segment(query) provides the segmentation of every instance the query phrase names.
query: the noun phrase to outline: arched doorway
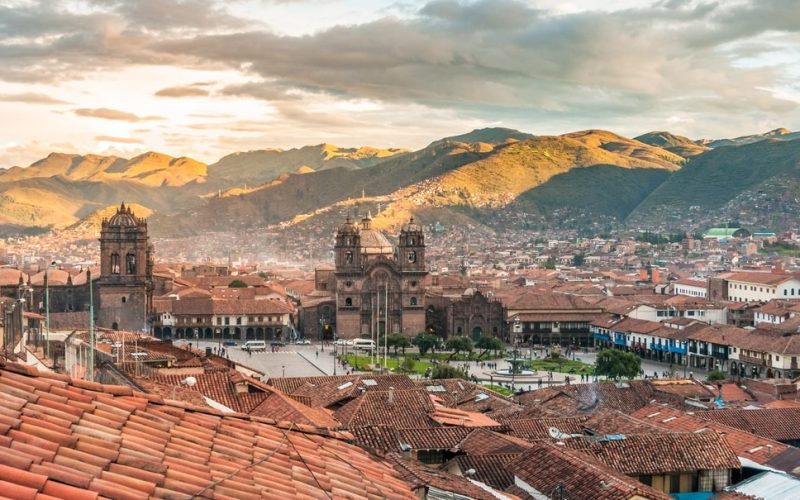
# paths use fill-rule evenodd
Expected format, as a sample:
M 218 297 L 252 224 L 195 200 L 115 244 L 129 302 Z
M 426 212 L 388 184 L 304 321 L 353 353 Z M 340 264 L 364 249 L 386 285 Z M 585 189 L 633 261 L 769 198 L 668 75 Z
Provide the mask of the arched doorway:
M 167 326 L 162 329 L 163 338 L 167 339 L 172 338 L 172 332 L 170 327 Z
M 119 327 L 117 322 L 113 322 L 112 325 L 112 329 L 115 330 L 119 330 Z
M 475 326 L 472 331 L 472 337 L 474 341 L 478 341 L 482 335 L 482 327 L 480 326 Z
M 156 338 L 163 338 L 162 330 L 160 326 L 156 326 L 154 329 L 154 334 Z
M 255 331 L 256 338 L 257 340 L 261 340 L 265 338 L 264 335 L 264 331 L 263 327 L 257 327 Z
M 213 338 L 213 332 L 211 328 L 206 328 L 204 331 L 204 336 L 206 339 L 210 339 Z
M 265 331 L 265 340 L 273 340 L 274 338 L 274 334 L 272 328 L 266 328 Z
M 246 338 L 249 340 L 255 339 L 255 331 L 252 327 L 248 327 L 246 330 Z
M 234 337 L 241 340 L 241 334 L 242 332 L 240 328 L 238 327 L 236 327 L 234 331 Z

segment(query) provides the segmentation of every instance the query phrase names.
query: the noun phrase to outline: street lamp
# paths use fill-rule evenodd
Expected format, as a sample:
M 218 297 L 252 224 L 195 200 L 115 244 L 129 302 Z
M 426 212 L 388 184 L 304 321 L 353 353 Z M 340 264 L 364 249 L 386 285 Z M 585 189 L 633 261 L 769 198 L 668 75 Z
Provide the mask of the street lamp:
M 220 328 L 216 328 L 215 333 L 217 334 L 219 343 L 218 351 L 217 351 L 219 355 L 221 353 L 222 341 L 222 337 L 221 330 Z
M 48 281 L 49 269 L 57 265 L 55 261 L 53 261 L 46 267 L 44 280 L 45 282 L 45 297 L 46 319 L 46 337 L 45 352 L 45 356 L 49 358 L 49 338 L 50 330 L 49 307 L 49 283 Z
M 285 365 L 282 365 L 282 377 L 285 378 Z

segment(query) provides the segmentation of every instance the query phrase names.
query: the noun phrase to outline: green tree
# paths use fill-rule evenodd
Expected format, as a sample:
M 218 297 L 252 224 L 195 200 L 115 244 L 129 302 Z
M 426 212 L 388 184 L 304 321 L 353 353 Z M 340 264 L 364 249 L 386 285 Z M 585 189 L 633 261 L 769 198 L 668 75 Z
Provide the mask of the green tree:
M 712 382 L 722 381 L 726 379 L 726 374 L 723 372 L 719 370 L 713 370 L 707 374 L 707 381 Z
M 611 379 L 616 380 L 620 378 L 626 378 L 631 379 L 639 374 L 641 365 L 641 358 L 634 354 L 612 349 L 605 349 L 598 354 L 596 364 L 596 374 L 603 375 Z
M 576 267 L 582 267 L 585 263 L 585 254 L 581 253 L 578 253 L 573 256 L 573 266 Z
M 486 336 L 481 336 L 475 344 L 475 348 L 484 350 L 479 354 L 478 359 L 480 359 L 486 354 L 490 351 L 498 351 L 504 348 L 504 344 L 502 340 L 496 337 Z
M 433 367 L 431 375 L 431 379 L 443 379 L 460 378 L 465 379 L 467 378 L 463 370 L 457 368 L 453 366 L 446 364 L 438 364 Z
M 398 348 L 402 349 L 403 354 L 405 357 L 405 349 L 411 345 L 409 341 L 405 336 L 401 335 L 393 335 L 394 339 L 390 340 L 390 344 L 394 349 L 396 357 Z
M 469 337 L 463 336 L 458 336 L 448 339 L 446 345 L 446 349 L 453 351 L 448 358 L 448 362 L 460 352 L 465 352 L 472 353 L 474 346 L 472 341 Z
M 229 283 L 228 287 L 231 288 L 247 288 L 247 284 L 243 281 L 238 279 L 235 279 Z
M 423 332 L 421 332 L 410 342 L 419 349 L 420 355 L 424 356 L 428 351 L 434 351 L 439 342 L 439 338 L 435 335 L 430 334 Z
M 551 255 L 545 263 L 544 266 L 545 269 L 549 269 L 551 270 L 556 268 L 556 262 L 554 257 L 552 256 Z
M 411 357 L 405 357 L 403 361 L 400 366 L 401 371 L 407 373 L 411 373 L 415 371 L 416 361 Z

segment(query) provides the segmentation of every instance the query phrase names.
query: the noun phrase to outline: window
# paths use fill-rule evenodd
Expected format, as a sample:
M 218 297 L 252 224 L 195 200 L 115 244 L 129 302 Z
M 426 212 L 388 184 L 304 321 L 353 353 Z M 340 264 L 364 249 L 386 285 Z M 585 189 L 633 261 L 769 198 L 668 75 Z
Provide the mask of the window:
M 126 298 L 127 297 L 123 296 L 121 297 L 121 301 L 123 304 L 126 303 Z
M 411 263 L 415 263 L 417 259 L 416 252 L 414 251 L 410 251 L 408 254 L 408 262 Z
M 417 304 L 417 298 L 415 297 L 411 297 L 410 300 L 410 305 L 412 306 L 416 306 Z
M 110 257 L 110 262 L 111 274 L 120 274 L 120 265 L 119 254 L 115 253 L 113 253 Z
M 226 316 L 224 320 L 224 324 L 227 325 L 231 324 L 230 323 L 230 317 L 228 317 Z
M 134 254 L 130 253 L 126 255 L 126 274 L 136 274 L 136 258 Z
M 410 284 L 411 287 L 413 288 L 417 286 L 417 281 L 411 281 Z
M 348 264 L 352 264 L 353 262 L 353 252 L 351 251 L 347 251 L 345 254 L 345 263 Z
M 352 307 L 353 303 L 353 302 L 352 298 L 348 297 L 345 300 L 345 306 L 348 307 Z
M 242 317 L 237 317 L 236 319 L 236 323 L 237 325 L 241 325 L 242 323 Z
M 348 288 L 350 288 L 352 285 L 353 284 L 351 280 L 350 282 L 349 280 L 345 282 L 345 286 Z

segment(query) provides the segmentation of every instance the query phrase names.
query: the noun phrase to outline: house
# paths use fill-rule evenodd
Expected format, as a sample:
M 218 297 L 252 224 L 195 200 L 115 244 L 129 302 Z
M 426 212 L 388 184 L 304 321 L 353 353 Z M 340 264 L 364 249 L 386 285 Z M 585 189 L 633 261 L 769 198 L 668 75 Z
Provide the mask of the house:
M 773 299 L 800 297 L 800 278 L 792 274 L 765 272 L 735 272 L 722 275 L 727 285 L 727 296 L 729 300 L 741 302 L 767 302 Z
M 707 283 L 705 280 L 686 278 L 684 279 L 680 279 L 672 282 L 672 293 L 679 295 L 683 295 L 692 297 L 707 298 Z

